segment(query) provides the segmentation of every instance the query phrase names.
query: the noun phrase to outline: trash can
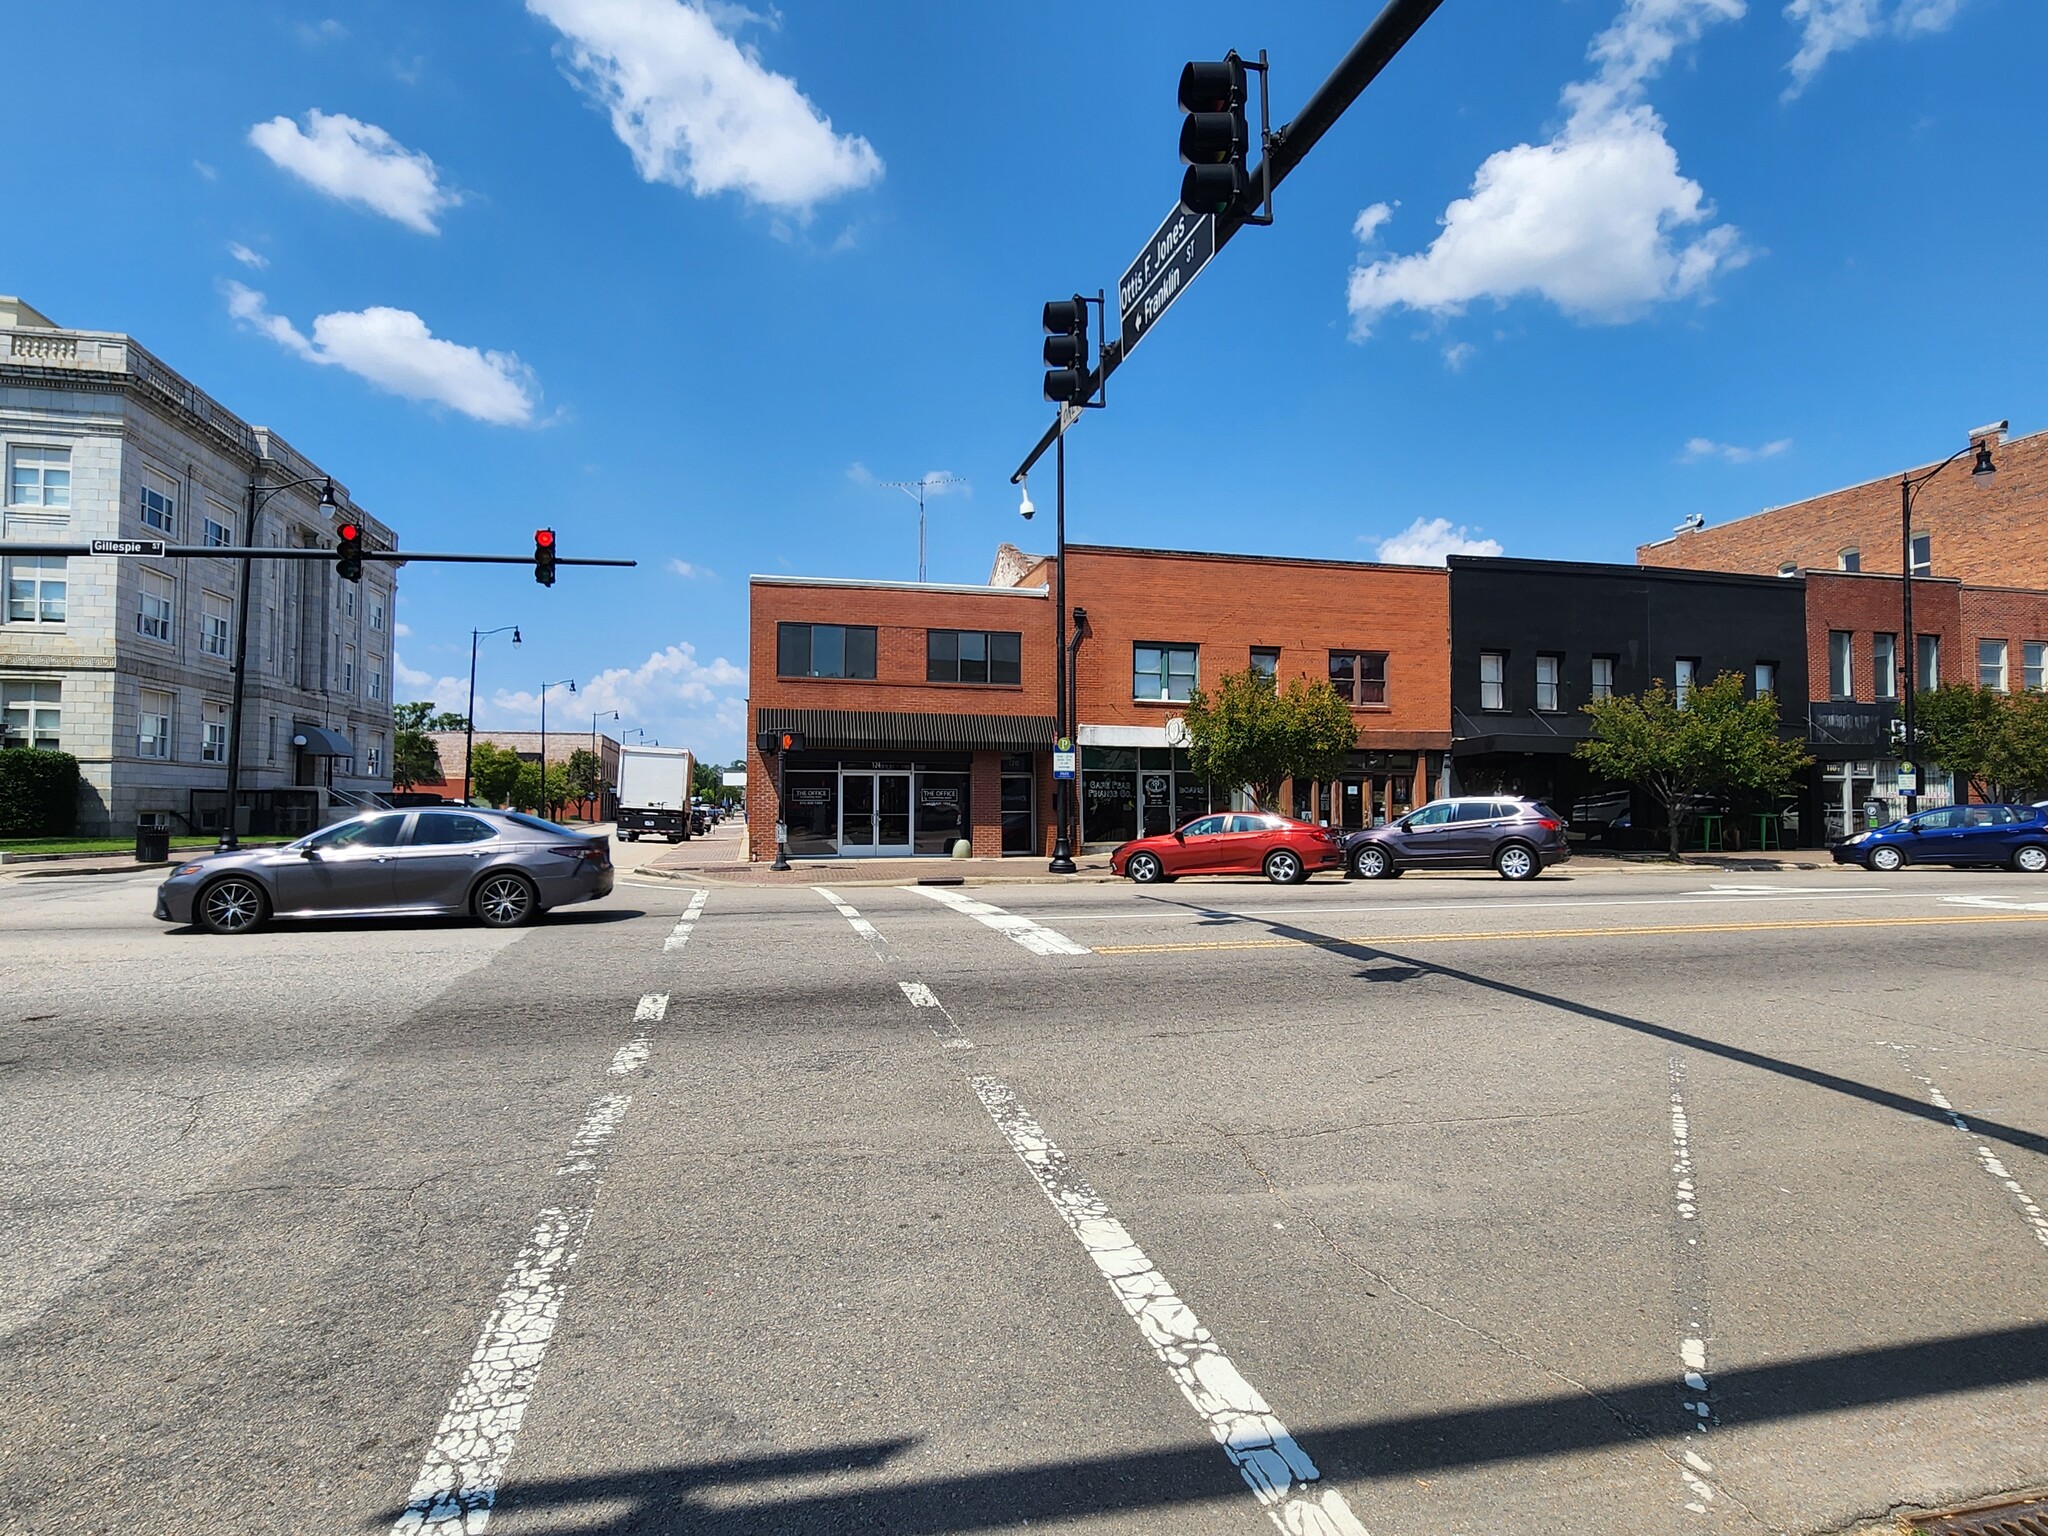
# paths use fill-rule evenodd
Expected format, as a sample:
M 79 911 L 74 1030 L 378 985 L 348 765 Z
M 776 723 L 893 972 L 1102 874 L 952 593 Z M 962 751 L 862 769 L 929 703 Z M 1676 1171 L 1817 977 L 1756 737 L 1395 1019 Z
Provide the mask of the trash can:
M 156 863 L 169 862 L 169 829 L 165 827 L 138 826 L 136 830 L 135 857 L 138 863 Z

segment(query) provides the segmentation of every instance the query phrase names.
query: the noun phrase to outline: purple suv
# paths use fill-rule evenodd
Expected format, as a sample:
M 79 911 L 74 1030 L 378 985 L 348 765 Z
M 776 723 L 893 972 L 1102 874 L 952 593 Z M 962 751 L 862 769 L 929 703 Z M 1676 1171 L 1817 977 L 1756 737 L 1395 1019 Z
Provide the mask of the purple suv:
M 1508 880 L 1529 880 L 1551 865 L 1570 859 L 1565 820 L 1541 802 L 1505 796 L 1468 796 L 1431 802 L 1385 826 L 1354 832 L 1345 839 L 1346 869 L 1352 874 L 1365 879 L 1394 878 L 1411 869 L 1452 868 L 1491 868 Z

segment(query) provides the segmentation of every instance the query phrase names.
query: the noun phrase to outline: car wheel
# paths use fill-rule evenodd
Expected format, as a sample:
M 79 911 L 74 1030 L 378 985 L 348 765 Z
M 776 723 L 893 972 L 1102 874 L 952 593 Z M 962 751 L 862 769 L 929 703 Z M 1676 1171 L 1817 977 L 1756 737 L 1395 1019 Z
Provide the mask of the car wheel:
M 2021 848 L 2015 852 L 2012 862 L 2014 868 L 2024 873 L 2039 874 L 2048 870 L 2048 849 L 2038 845 L 2030 845 Z
M 1299 855 L 1288 849 L 1276 849 L 1268 855 L 1264 863 L 1265 877 L 1277 884 L 1288 884 L 1299 883 L 1307 878 L 1307 869 Z
M 1889 846 L 1880 846 L 1869 855 L 1869 866 L 1877 871 L 1889 873 L 1898 871 L 1905 862 L 1904 856 L 1897 848 Z
M 262 925 L 269 917 L 270 903 L 262 887 L 253 880 L 242 876 L 227 876 L 208 884 L 199 894 L 194 907 L 196 923 L 206 932 L 218 935 L 233 935 L 251 932 Z
M 478 887 L 472 901 L 472 908 L 478 920 L 487 926 L 505 928 L 518 926 L 530 920 L 537 910 L 537 894 L 531 882 L 521 874 L 506 872 L 488 876 Z
M 1353 872 L 1360 878 L 1369 879 L 1391 878 L 1396 872 L 1385 850 L 1375 845 L 1369 844 L 1360 848 L 1353 858 L 1352 865 Z
M 1534 852 L 1522 843 L 1509 843 L 1500 848 L 1494 857 L 1494 867 L 1502 877 L 1511 881 L 1521 881 L 1533 878 L 1541 869 Z
M 1157 857 L 1148 853 L 1133 854 L 1126 864 L 1126 875 L 1135 883 L 1143 884 L 1158 883 L 1163 879 L 1163 867 Z

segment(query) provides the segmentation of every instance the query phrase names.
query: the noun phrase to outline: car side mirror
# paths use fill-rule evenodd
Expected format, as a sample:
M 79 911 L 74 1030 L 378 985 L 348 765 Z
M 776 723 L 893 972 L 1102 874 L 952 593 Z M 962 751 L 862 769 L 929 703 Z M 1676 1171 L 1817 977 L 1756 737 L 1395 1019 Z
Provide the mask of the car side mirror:
M 1186 835 L 1184 830 L 1176 829 L 1173 834 L 1177 842 L 1185 844 Z
M 300 858 L 309 861 L 317 861 L 320 856 L 318 848 L 310 846 L 300 850 Z

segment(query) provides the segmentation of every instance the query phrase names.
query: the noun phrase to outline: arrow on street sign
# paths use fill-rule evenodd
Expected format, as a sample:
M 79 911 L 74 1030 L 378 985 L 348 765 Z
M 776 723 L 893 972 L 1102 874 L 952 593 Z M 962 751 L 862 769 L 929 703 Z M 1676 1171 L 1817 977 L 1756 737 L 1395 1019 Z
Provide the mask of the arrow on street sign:
M 1212 214 L 1194 214 L 1176 205 L 1119 281 L 1120 335 L 1124 359 L 1216 253 L 1216 221 Z
M 91 539 L 88 552 L 93 555 L 164 557 L 166 553 L 166 541 L 143 539 Z

